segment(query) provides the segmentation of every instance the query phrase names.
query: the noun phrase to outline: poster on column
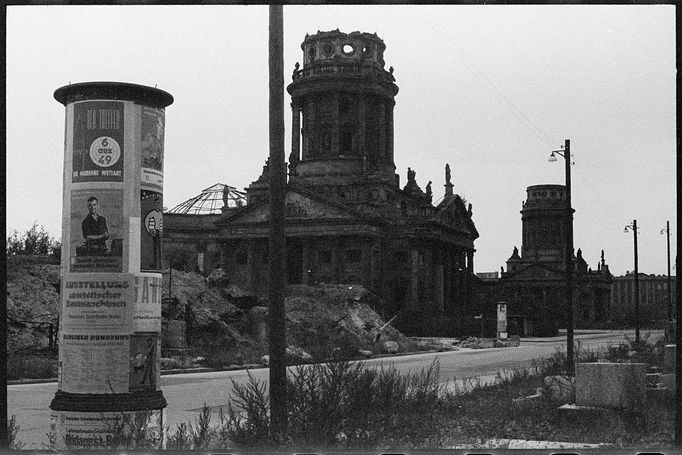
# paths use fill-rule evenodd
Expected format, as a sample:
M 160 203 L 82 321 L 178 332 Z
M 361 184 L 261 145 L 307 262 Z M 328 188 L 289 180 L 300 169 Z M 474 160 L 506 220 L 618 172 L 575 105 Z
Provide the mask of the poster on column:
M 135 278 L 133 274 L 110 274 L 103 278 L 98 274 L 66 274 L 62 280 L 62 301 L 63 299 L 61 322 L 63 330 L 73 333 L 90 333 L 94 332 L 107 333 L 130 333 L 132 326 L 132 317 L 134 304 Z
M 63 435 L 62 439 L 56 442 L 56 449 L 92 449 L 99 450 L 117 448 L 122 441 L 116 439 L 122 436 L 116 429 L 121 427 L 121 420 L 124 415 L 132 416 L 134 422 L 144 417 L 145 421 L 141 428 L 144 428 L 147 441 L 160 441 L 163 422 L 163 414 L 161 410 L 151 410 L 153 411 L 129 412 L 103 412 L 95 413 L 71 411 L 52 411 L 51 416 L 50 429 L 53 434 Z
M 154 191 L 141 190 L 141 210 L 141 234 L 140 257 L 140 266 L 141 270 L 154 271 L 162 271 L 163 215 L 163 203 L 162 194 Z
M 129 386 L 131 392 L 138 391 L 152 391 L 156 390 L 160 375 L 160 338 L 158 334 L 132 334 L 130 342 Z
M 61 336 L 60 355 L 63 364 L 70 366 L 62 369 L 61 384 L 61 390 L 65 392 L 103 394 L 128 392 L 129 380 L 127 372 L 129 361 L 128 357 L 130 338 L 130 334 L 102 333 L 76 334 L 65 331 Z
M 88 101 L 74 104 L 73 151 L 72 182 L 122 182 L 124 169 L 124 103 L 112 101 Z
M 124 224 L 123 211 L 123 189 L 79 189 L 71 191 L 70 236 L 71 241 L 69 251 L 70 257 L 69 272 L 122 272 L 123 245 L 127 234 L 127 228 Z
M 135 293 L 133 319 L 133 332 L 161 332 L 161 310 L 162 288 L 162 278 L 161 274 L 142 274 L 135 276 Z
M 164 140 L 164 126 L 165 114 L 164 110 L 147 106 L 141 106 L 140 150 L 141 156 L 141 188 L 147 190 L 161 192 L 163 188 L 163 162 Z

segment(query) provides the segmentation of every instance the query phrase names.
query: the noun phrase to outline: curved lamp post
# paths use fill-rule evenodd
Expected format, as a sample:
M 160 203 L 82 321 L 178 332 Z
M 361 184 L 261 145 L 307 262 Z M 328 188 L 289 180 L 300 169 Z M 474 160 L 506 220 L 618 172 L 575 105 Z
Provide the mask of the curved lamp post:
M 574 341 L 573 302 L 573 215 L 573 210 L 571 206 L 571 179 L 570 140 L 566 139 L 562 150 L 558 150 L 552 151 L 548 161 L 553 162 L 557 161 L 555 154 L 562 156 L 565 162 L 565 185 L 566 189 L 565 208 L 565 215 L 564 219 L 565 225 L 565 263 L 566 285 L 566 308 L 567 314 L 566 321 L 567 343 L 567 368 L 570 375 L 574 374 Z

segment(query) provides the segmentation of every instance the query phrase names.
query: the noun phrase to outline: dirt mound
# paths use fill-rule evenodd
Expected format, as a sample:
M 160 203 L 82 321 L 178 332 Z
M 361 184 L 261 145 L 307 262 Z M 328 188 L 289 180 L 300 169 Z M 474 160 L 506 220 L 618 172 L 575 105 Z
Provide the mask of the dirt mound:
M 51 256 L 31 256 L 18 255 L 7 258 L 7 307 L 8 337 L 7 348 L 10 353 L 19 350 L 35 350 L 47 348 L 49 342 L 49 323 L 56 327 L 60 299 L 58 289 L 60 277 L 60 266 Z
M 206 279 L 201 274 L 173 270 L 172 274 L 171 295 L 179 300 L 177 307 L 169 312 L 169 318 L 180 318 L 188 305 L 200 326 L 206 325 L 213 321 L 233 319 L 241 311 L 224 297 L 220 288 L 210 287 Z M 167 270 L 163 272 L 163 298 L 168 297 L 170 275 Z
M 401 345 L 405 345 L 410 342 L 398 330 L 387 324 L 374 309 L 379 303 L 368 290 L 360 285 L 322 285 L 315 287 L 299 285 L 288 287 L 286 302 L 288 343 L 302 347 L 316 358 L 328 358 L 335 350 L 349 356 L 357 355 L 357 351 L 361 350 L 381 351 L 379 341 L 394 341 Z

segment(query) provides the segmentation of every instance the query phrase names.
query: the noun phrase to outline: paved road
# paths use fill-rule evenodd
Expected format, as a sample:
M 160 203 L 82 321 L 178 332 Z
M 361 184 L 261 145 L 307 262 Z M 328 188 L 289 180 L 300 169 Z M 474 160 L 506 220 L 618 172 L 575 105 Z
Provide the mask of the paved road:
M 491 379 L 499 370 L 529 367 L 533 360 L 551 355 L 559 348 L 565 349 L 565 338 L 558 337 L 549 339 L 523 339 L 519 347 L 453 351 L 449 352 L 420 354 L 367 360 L 365 364 L 369 366 L 393 365 L 402 372 L 416 372 L 429 366 L 436 356 L 440 362 L 440 382 L 461 381 L 468 378 L 480 378 L 484 381 Z M 248 374 L 267 382 L 268 368 L 245 371 L 214 372 L 161 376 L 161 387 L 168 403 L 164 416 L 165 424 L 173 430 L 179 422 L 194 421 L 198 410 L 206 403 L 216 412 L 228 403 L 232 387 L 231 379 L 239 383 L 248 382 Z M 17 438 L 27 444 L 25 448 L 43 448 L 47 441 L 46 434 L 49 430 L 50 418 L 49 405 L 57 389 L 57 383 L 8 386 L 8 403 L 9 415 L 15 415 L 20 428 Z M 618 343 L 627 337 L 633 339 L 633 332 L 613 331 L 608 333 L 590 334 L 579 334 L 575 337 L 582 347 L 592 349 Z M 652 338 L 662 337 L 662 331 L 652 331 Z M 642 337 L 647 337 L 647 332 L 642 330 Z

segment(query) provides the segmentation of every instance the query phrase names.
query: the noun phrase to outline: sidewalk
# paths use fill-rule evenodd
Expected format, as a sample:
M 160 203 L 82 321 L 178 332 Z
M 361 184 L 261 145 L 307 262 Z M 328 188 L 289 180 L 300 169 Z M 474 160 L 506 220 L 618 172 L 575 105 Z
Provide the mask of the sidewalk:
M 449 449 L 469 450 L 474 449 L 560 449 L 594 449 L 611 447 L 611 444 L 587 443 L 578 443 L 554 441 L 542 441 L 515 439 L 492 439 L 479 444 L 474 445 L 468 444 L 457 445 L 446 448 Z

